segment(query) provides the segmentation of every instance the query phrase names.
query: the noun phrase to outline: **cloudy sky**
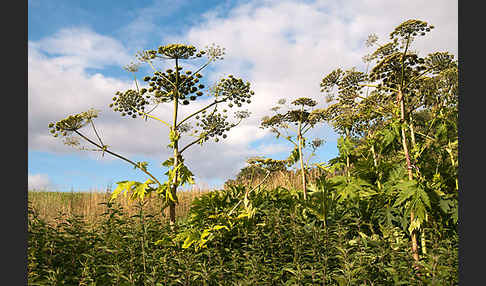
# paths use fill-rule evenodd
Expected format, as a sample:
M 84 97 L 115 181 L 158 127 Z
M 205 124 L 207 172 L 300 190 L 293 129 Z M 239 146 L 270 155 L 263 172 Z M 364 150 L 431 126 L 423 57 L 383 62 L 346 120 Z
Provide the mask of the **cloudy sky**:
M 286 157 L 292 147 L 283 141 L 275 140 L 271 134 L 258 127 L 262 116 L 271 114 L 271 109 L 281 97 L 289 101 L 301 97 L 311 97 L 319 102 L 318 107 L 325 107 L 325 101 L 320 91 L 319 83 L 326 74 L 339 67 L 365 69 L 361 58 L 372 50 L 364 45 L 368 34 L 375 33 L 384 44 L 393 28 L 409 19 L 421 19 L 437 27 L 426 37 L 416 41 L 414 47 L 422 55 L 435 51 L 448 51 L 457 56 L 458 32 L 457 1 L 449 0 L 388 0 L 256 1 L 170 1 L 166 0 L 98 1 L 50 1 L 28 0 L 28 189 L 45 189 L 63 191 L 103 190 L 122 180 L 146 181 L 145 175 L 119 159 L 95 152 L 80 151 L 64 145 L 61 139 L 52 137 L 46 125 L 93 107 L 101 112 L 95 122 L 103 140 L 114 151 L 135 161 L 147 161 L 152 172 L 162 178 L 165 170 L 160 164 L 169 156 L 167 128 L 158 121 L 123 118 L 108 107 L 116 91 L 122 91 L 135 87 L 132 75 L 123 70 L 123 66 L 135 61 L 135 54 L 144 49 L 156 49 L 161 45 L 173 43 L 191 44 L 201 49 L 213 43 L 226 48 L 225 60 L 216 62 L 202 72 L 209 85 L 222 76 L 233 74 L 250 82 L 255 95 L 247 108 L 252 115 L 220 143 L 207 143 L 203 146 L 196 145 L 185 153 L 186 163 L 195 174 L 199 187 L 219 187 L 226 180 L 233 177 L 245 164 L 245 160 L 251 156 Z M 325 162 L 337 155 L 336 141 L 338 137 L 327 124 L 315 128 L 309 136 L 326 139 L 315 159 Z M 171 110 L 169 106 L 160 106 L 153 114 L 168 120 Z M 212 100 L 208 98 L 186 108 L 184 115 Z M 141 66 L 137 76 L 142 77 L 151 71 L 145 66 Z M 185 64 L 189 68 L 198 66 L 196 62 Z M 85 133 L 93 136 L 87 128 Z

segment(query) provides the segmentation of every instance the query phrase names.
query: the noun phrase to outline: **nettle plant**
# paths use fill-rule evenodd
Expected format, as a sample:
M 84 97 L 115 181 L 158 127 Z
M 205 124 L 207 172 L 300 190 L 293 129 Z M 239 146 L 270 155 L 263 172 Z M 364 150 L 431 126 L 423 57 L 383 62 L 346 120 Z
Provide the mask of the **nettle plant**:
M 305 200 L 307 197 L 307 183 L 305 171 L 309 164 L 309 160 L 315 153 L 316 149 L 320 147 L 325 141 L 320 138 L 315 138 L 309 143 L 304 135 L 323 119 L 321 112 L 317 109 L 312 111 L 311 108 L 317 105 L 317 102 L 309 98 L 302 97 L 295 100 L 290 103 L 296 107 L 286 106 L 286 99 L 279 99 L 278 105 L 270 109 L 276 113 L 272 116 L 266 116 L 262 118 L 261 125 L 262 130 L 268 128 L 275 134 L 276 138 L 284 138 L 295 146 L 286 161 L 289 166 L 299 162 L 301 171 L 303 194 Z M 312 147 L 312 153 L 305 162 L 304 158 L 304 147 Z M 278 112 L 281 108 L 286 108 L 286 111 Z
M 112 151 L 108 145 L 104 144 L 94 124 L 94 120 L 98 115 L 98 111 L 92 110 L 69 116 L 55 123 L 49 123 L 50 132 L 56 137 L 65 137 L 64 143 L 83 150 L 99 151 L 110 154 L 127 162 L 143 172 L 149 177 L 146 182 L 128 181 L 117 182 L 117 187 L 112 194 L 112 200 L 122 193 L 130 194 L 130 198 L 142 200 L 148 195 L 155 194 L 165 198 L 165 207 L 169 206 L 169 216 L 171 225 L 175 222 L 175 206 L 178 201 L 176 193 L 178 187 L 187 183 L 194 184 L 194 176 L 184 163 L 184 152 L 196 144 L 202 144 L 210 140 L 218 141 L 227 137 L 227 133 L 251 114 L 245 110 L 237 110 L 230 119 L 228 110 L 234 107 L 239 109 L 245 104 L 249 104 L 254 93 L 250 88 L 250 83 L 231 75 L 221 79 L 210 88 L 206 89 L 200 81 L 202 77 L 201 71 L 215 61 L 223 59 L 224 49 L 214 44 L 201 50 L 191 45 L 175 44 L 164 45 L 155 50 L 145 50 L 137 54 L 138 63 L 129 65 L 124 68 L 133 74 L 136 88 L 116 92 L 110 107 L 123 116 L 128 116 L 145 120 L 156 120 L 168 128 L 169 147 L 173 151 L 173 155 L 161 164 L 170 169 L 165 173 L 167 180 L 161 182 L 148 169 L 148 162 L 134 162 Z M 166 121 L 153 115 L 153 111 L 162 104 L 172 105 L 172 121 Z M 149 85 L 144 87 L 138 82 L 135 74 L 141 64 L 148 64 L 154 72 L 142 79 Z M 214 99 L 185 117 L 181 117 L 181 109 L 189 107 L 193 103 L 209 97 Z M 187 70 L 181 65 L 181 61 L 200 60 L 204 55 L 208 59 L 195 71 Z M 157 69 L 154 62 L 159 60 L 173 61 L 174 67 L 162 71 Z M 98 142 L 91 139 L 79 130 L 88 125 L 92 126 Z M 81 146 L 79 142 L 80 137 L 97 148 L 92 149 Z M 190 138 L 184 146 L 180 146 L 183 134 Z

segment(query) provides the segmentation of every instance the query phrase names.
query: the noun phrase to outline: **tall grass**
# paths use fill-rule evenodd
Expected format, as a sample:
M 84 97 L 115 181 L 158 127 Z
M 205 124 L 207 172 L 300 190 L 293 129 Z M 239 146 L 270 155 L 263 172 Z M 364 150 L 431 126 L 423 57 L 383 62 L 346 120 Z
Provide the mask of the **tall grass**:
M 94 224 L 98 222 L 102 214 L 106 212 L 106 203 L 110 198 L 110 190 L 102 191 L 79 192 L 75 191 L 67 192 L 60 192 L 32 190 L 28 192 L 28 198 L 29 206 L 33 208 L 41 219 L 50 224 L 54 224 L 62 218 L 74 216 L 80 216 L 87 224 Z M 176 214 L 178 218 L 186 216 L 190 208 L 191 202 L 197 197 L 210 191 L 209 189 L 202 189 L 195 187 L 190 190 L 178 192 L 179 203 L 176 207 Z M 162 210 L 162 200 L 155 197 L 148 198 L 147 204 L 144 207 L 144 212 L 151 215 L 160 216 L 164 219 L 168 217 L 168 209 Z M 132 216 L 138 214 L 137 203 L 122 195 L 115 199 L 123 209 L 125 216 Z
M 295 170 L 279 171 L 272 172 L 265 180 L 265 176 L 255 176 L 252 178 L 229 180 L 225 183 L 226 186 L 233 185 L 242 185 L 247 186 L 254 187 L 261 184 L 270 189 L 274 189 L 278 187 L 283 187 L 289 189 L 302 189 L 302 180 L 300 168 Z M 325 173 L 323 170 L 316 168 L 306 169 L 306 177 L 307 183 L 314 183 L 316 179 L 323 175 Z

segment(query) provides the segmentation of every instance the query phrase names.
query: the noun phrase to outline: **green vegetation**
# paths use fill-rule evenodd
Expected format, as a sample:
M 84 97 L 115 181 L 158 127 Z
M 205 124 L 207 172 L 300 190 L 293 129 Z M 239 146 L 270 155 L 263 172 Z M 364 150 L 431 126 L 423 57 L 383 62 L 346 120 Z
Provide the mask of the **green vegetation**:
M 247 201 L 229 215 L 247 191 L 244 187 L 235 187 L 207 193 L 195 200 L 187 219 L 178 221 L 175 232 L 156 216 L 143 216 L 143 212 L 129 217 L 125 216 L 121 207 L 114 203 L 107 203 L 107 210 L 101 217 L 101 221 L 95 228 L 89 228 L 74 215 L 53 227 L 36 218 L 34 210 L 29 211 L 29 285 L 243 285 L 256 284 L 261 285 L 405 285 L 457 285 L 457 235 L 452 228 L 445 228 L 438 222 L 428 224 L 425 228 L 428 232 L 428 252 L 421 257 L 419 270 L 412 268 L 414 261 L 407 249 L 409 245 L 406 234 L 400 227 L 384 224 L 370 224 L 372 220 L 386 217 L 382 209 L 373 208 L 378 198 L 369 196 L 342 199 L 342 192 L 333 188 L 327 189 L 332 183 L 321 179 L 308 194 L 308 200 L 304 201 L 300 191 L 281 188 L 270 190 L 260 188 L 248 194 Z
M 128 217 L 120 201 L 107 198 L 98 223 L 88 225 L 76 214 L 58 219 L 56 224 L 48 224 L 39 216 L 35 206 L 29 208 L 28 280 L 30 285 L 458 285 L 458 184 L 457 167 L 458 66 L 452 55 L 440 51 L 421 57 L 412 50 L 413 40 L 430 32 L 433 26 L 418 20 L 409 20 L 398 26 L 390 35 L 391 41 L 380 45 L 375 34 L 368 38 L 367 45 L 377 49 L 363 58 L 368 66 L 366 72 L 337 69 L 324 76 L 321 83 L 322 91 L 329 103 L 325 109 L 304 110 L 314 103 L 301 98 L 299 110 L 262 119 L 264 127 L 270 127 L 279 136 L 289 139 L 278 128 L 287 129 L 287 122 L 296 123 L 296 140 L 292 160 L 275 160 L 267 158 L 251 158 L 234 180 L 227 180 L 224 189 L 211 191 L 193 198 L 187 215 L 169 225 L 163 218 L 148 211 L 148 199 L 136 195 L 135 212 Z M 338 142 L 339 155 L 328 162 L 322 162 L 311 167 L 305 166 L 301 150 L 305 145 L 304 131 L 323 121 L 329 122 L 341 136 Z M 300 162 L 301 170 L 288 170 L 289 163 Z
M 393 206 L 399 207 L 400 217 L 408 216 L 410 220 L 407 224 L 412 244 L 411 251 L 415 261 L 419 261 L 418 236 L 427 236 L 423 226 L 430 218 L 453 224 L 457 224 L 457 197 L 458 193 L 457 174 L 457 129 L 458 67 L 452 56 L 446 52 L 438 52 L 430 54 L 424 58 L 411 50 L 415 37 L 424 36 L 434 27 L 420 20 L 408 20 L 398 26 L 390 35 L 391 41 L 382 45 L 378 45 L 376 35 L 370 36 L 366 44 L 379 47 L 364 59 L 374 65 L 369 74 L 352 70 L 344 71 L 337 69 L 322 79 L 321 88 L 335 102 L 324 111 L 326 119 L 331 122 L 339 133 L 345 131 L 345 137 L 339 141 L 341 158 L 337 158 L 331 163 L 339 163 L 346 158 L 346 185 L 351 185 L 355 188 L 365 187 L 374 192 L 389 192 L 389 198 L 394 200 Z M 379 207 L 390 210 L 392 200 Z M 355 165 L 352 178 L 349 171 L 351 164 Z M 372 87 L 373 91 L 364 93 L 363 89 Z M 337 85 L 337 95 L 331 93 Z M 425 242 L 421 252 L 426 252 Z M 446 213 L 438 214 L 438 209 Z M 444 160 L 448 154 L 450 160 Z

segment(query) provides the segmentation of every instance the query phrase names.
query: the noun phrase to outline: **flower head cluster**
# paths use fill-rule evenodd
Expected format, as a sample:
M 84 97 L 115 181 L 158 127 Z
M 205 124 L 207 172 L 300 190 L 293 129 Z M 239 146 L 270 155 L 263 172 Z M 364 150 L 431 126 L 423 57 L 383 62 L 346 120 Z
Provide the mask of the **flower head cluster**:
M 123 67 L 126 71 L 131 72 L 137 72 L 139 70 L 140 64 L 141 63 L 133 63 L 133 62 Z
M 277 160 L 269 158 L 257 157 L 252 157 L 247 160 L 247 163 L 251 166 L 255 167 L 269 171 L 281 171 L 286 170 L 288 165 L 290 165 L 288 160 Z
M 215 60 L 217 59 L 222 60 L 225 53 L 225 48 L 220 47 L 220 46 L 213 43 L 209 46 L 206 46 L 206 48 L 205 52 L 207 52 L 207 54 L 208 58 L 212 60 L 215 59 Z
M 425 36 L 426 32 L 430 32 L 434 27 L 435 26 L 430 25 L 426 22 L 419 20 L 412 19 L 407 21 L 406 21 L 401 24 L 397 27 L 395 29 L 390 35 L 390 39 L 399 38 L 407 38 L 411 36 L 417 36 L 419 32 L 421 36 Z
M 365 43 L 366 48 L 367 47 L 370 47 L 374 45 L 378 40 L 378 36 L 375 34 L 373 33 L 369 35 Z
M 245 119 L 249 117 L 251 113 L 249 111 L 245 110 L 239 110 L 241 111 L 236 111 L 235 113 L 235 117 L 240 120 L 241 120 Z
M 313 125 L 322 119 L 318 116 L 316 116 L 311 112 L 307 110 L 297 109 L 291 109 L 287 111 L 282 113 L 277 113 L 272 116 L 263 116 L 261 123 L 261 128 L 288 128 L 290 123 L 298 124 L 298 122 L 307 123 Z M 305 107 L 314 107 L 318 103 L 310 98 L 300 98 L 292 102 L 293 106 L 294 105 Z
M 250 83 L 248 82 L 245 83 L 241 78 L 237 78 L 232 75 L 229 75 L 228 78 L 221 79 L 217 85 L 213 89 L 214 96 L 219 99 L 229 102 L 228 107 L 232 108 L 235 104 L 238 107 L 242 107 L 243 104 L 247 103 L 251 103 L 250 97 L 254 95 L 254 91 L 250 90 Z
M 137 59 L 142 62 L 149 62 L 154 59 L 158 58 L 169 59 L 184 59 L 199 58 L 207 52 L 203 50 L 198 52 L 195 47 L 191 45 L 177 44 L 168 44 L 170 45 L 161 46 L 156 50 L 145 50 L 137 53 Z
M 375 66 L 371 71 L 369 77 L 370 81 L 381 81 L 378 85 L 393 88 L 397 88 L 400 82 L 408 80 L 419 75 L 422 71 L 426 70 L 425 61 L 424 59 L 413 53 L 404 55 L 398 52 L 396 52 L 386 57 Z M 402 65 L 404 66 L 402 71 Z M 402 77 L 402 72 L 403 74 L 403 80 Z
M 375 58 L 382 59 L 398 51 L 397 49 L 398 47 L 398 40 L 394 40 L 393 42 L 390 42 L 383 45 L 377 48 L 371 55 L 372 58 Z
M 128 115 L 136 119 L 137 115 L 141 115 L 145 108 L 145 106 L 150 103 L 138 92 L 134 90 L 130 89 L 122 93 L 122 92 L 118 91 L 116 93 L 117 96 L 113 97 L 113 103 L 109 106 L 116 112 L 120 112 L 122 116 Z
M 454 57 L 454 55 L 452 55 L 446 52 L 437 52 L 435 53 L 429 54 L 425 59 L 425 63 L 426 67 L 437 73 L 455 66 Z
M 97 117 L 99 112 L 97 110 L 91 109 L 88 111 L 73 115 L 69 115 L 69 116 L 55 123 L 49 123 L 48 127 L 49 127 L 51 133 L 54 137 L 58 137 L 60 135 L 65 137 L 70 135 L 74 131 L 78 130 L 90 122 L 92 119 Z
M 227 132 L 238 124 L 230 123 L 227 119 L 227 115 L 223 115 L 220 113 L 211 113 L 209 114 L 203 113 L 202 117 L 200 121 L 196 123 L 197 127 L 201 128 L 201 143 L 207 141 L 210 137 L 214 139 L 215 143 L 219 141 L 219 137 L 223 138 L 227 138 Z
M 316 101 L 309 98 L 299 98 L 295 100 L 290 103 L 297 106 L 307 106 L 312 107 L 316 105 L 317 105 L 317 103 Z
M 355 98 L 357 97 L 358 93 L 361 93 L 362 86 L 361 84 L 366 81 L 367 77 L 364 73 L 352 69 L 345 72 L 340 81 L 338 85 L 339 89 L 339 97 L 341 97 L 343 101 L 348 101 L 349 103 L 354 102 Z
M 149 83 L 149 89 L 143 88 L 141 90 L 141 95 L 145 94 L 147 91 L 153 95 L 156 102 L 166 102 L 174 100 L 175 92 L 177 89 L 177 96 L 182 104 L 186 105 L 193 101 L 198 97 L 203 95 L 204 85 L 199 83 L 199 81 L 203 76 L 199 73 L 193 74 L 193 72 L 189 70 L 182 72 L 183 67 L 178 67 L 176 71 L 168 69 L 164 72 L 155 72 L 152 77 L 148 76 L 144 77 L 144 81 Z M 146 96 L 150 99 L 150 94 Z
M 325 143 L 325 139 L 319 138 L 314 138 L 311 142 L 311 146 L 314 150 L 318 148 L 324 144 Z
M 339 81 L 343 74 L 343 71 L 340 69 L 336 69 L 324 77 L 320 84 L 321 89 L 321 93 L 322 92 L 330 93 L 332 91 L 333 87 L 337 85 Z
M 338 87 L 338 92 L 337 96 L 341 101 L 345 100 L 351 102 L 355 99 L 357 95 L 360 91 L 362 87 L 360 84 L 366 80 L 366 75 L 353 69 L 345 71 L 338 69 L 333 71 L 323 78 L 321 82 L 321 92 L 325 92 L 327 102 L 329 102 L 335 99 L 335 95 L 330 93 L 333 91 L 334 87 Z
M 178 44 L 171 44 L 164 46 L 160 46 L 158 49 L 158 53 L 172 59 L 187 59 L 191 57 L 195 54 L 197 50 L 194 46 L 190 45 Z

